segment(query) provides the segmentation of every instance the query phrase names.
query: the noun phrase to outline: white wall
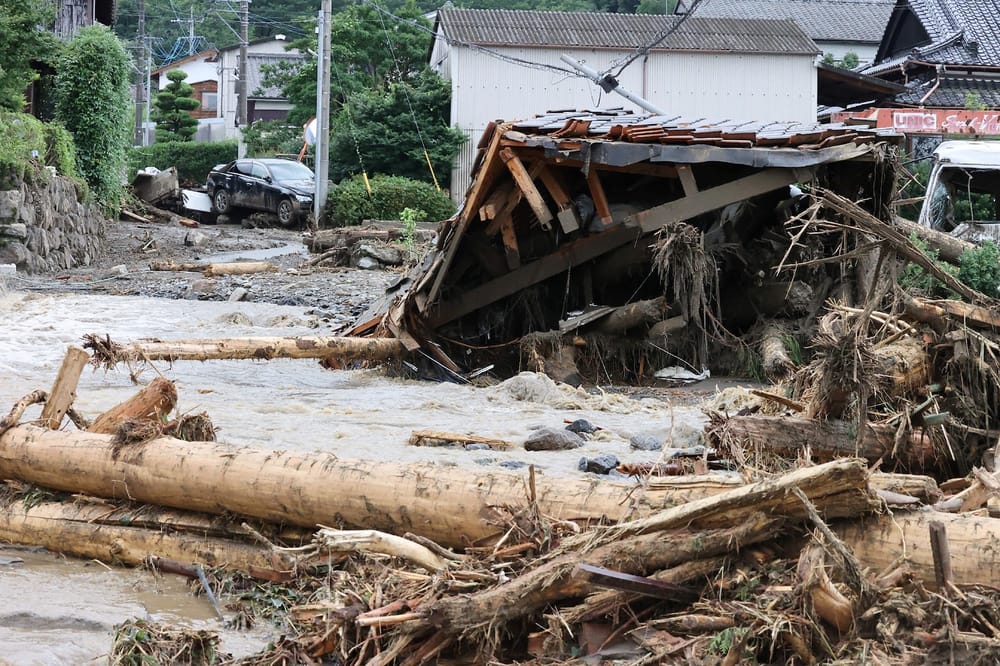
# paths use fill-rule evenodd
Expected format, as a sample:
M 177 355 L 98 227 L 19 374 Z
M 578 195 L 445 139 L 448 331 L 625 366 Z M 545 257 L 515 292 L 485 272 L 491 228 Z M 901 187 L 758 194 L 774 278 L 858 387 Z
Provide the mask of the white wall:
M 167 77 L 167 73 L 175 69 L 179 69 L 189 74 L 185 82 L 191 84 L 207 81 L 213 81 L 217 79 L 217 63 L 213 62 L 207 62 L 203 59 L 182 63 L 176 67 L 172 67 L 160 73 L 157 80 L 160 91 L 170 82 Z
M 239 60 L 239 47 L 221 50 L 218 63 L 217 74 L 219 83 L 218 98 L 219 117 L 223 118 L 225 122 L 225 138 L 236 138 L 237 98 L 237 71 Z M 279 40 L 271 40 L 255 44 L 251 43 L 248 47 L 248 54 L 286 54 L 287 41 Z M 248 94 L 252 94 L 253 90 L 248 90 Z
M 618 78 L 622 87 L 645 98 L 670 114 L 726 120 L 786 120 L 816 122 L 817 80 L 813 55 L 769 55 L 671 51 L 652 53 L 648 58 L 635 61 Z M 468 185 L 476 143 L 489 121 L 523 119 L 549 110 L 623 107 L 637 111 L 641 109 L 615 93 L 605 93 L 588 79 L 558 72 L 523 67 L 465 47 L 453 47 L 447 55 L 437 49 L 443 40 L 437 40 L 430 62 L 452 81 L 451 121 L 471 138 L 452 173 L 451 189 L 453 198 L 460 201 Z M 531 61 L 567 67 L 558 57 L 565 53 L 601 72 L 628 56 L 631 52 L 587 49 L 493 48 L 499 52 Z
M 845 42 L 834 42 L 816 41 L 817 47 L 822 50 L 823 54 L 831 53 L 837 61 L 841 60 L 846 53 L 852 52 L 858 55 L 860 64 L 871 64 L 874 60 L 876 56 L 878 48 L 878 44 L 864 44 Z

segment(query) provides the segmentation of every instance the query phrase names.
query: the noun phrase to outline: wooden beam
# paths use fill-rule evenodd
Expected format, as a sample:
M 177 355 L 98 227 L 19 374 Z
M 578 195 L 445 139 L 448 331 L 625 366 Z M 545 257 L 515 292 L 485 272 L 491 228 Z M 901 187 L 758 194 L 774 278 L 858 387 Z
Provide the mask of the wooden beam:
M 481 221 L 487 221 L 495 219 L 505 207 L 505 205 L 513 190 L 513 183 L 508 180 L 495 188 L 486 201 L 479 209 L 479 216 Z
M 676 168 L 685 196 L 689 197 L 692 196 L 698 192 L 697 184 L 692 169 L 689 165 L 678 165 Z
M 63 418 L 72 405 L 76 397 L 76 392 L 80 376 L 90 357 L 88 353 L 79 347 L 70 345 L 59 372 L 43 408 L 41 415 L 41 424 L 45 427 L 56 430 L 60 428 Z
M 501 235 L 508 267 L 512 272 L 520 267 L 520 254 L 512 217 L 508 211 L 501 222 Z
M 770 168 L 724 184 L 700 191 L 694 194 L 634 214 L 625 220 L 627 225 L 640 227 L 643 232 L 652 232 L 672 222 L 687 220 L 707 212 L 721 208 L 733 203 L 784 187 L 793 183 L 811 180 L 813 171 L 809 169 Z
M 590 192 L 595 205 L 596 213 L 602 224 L 606 228 L 610 227 L 613 223 L 608 201 L 597 170 L 589 169 L 587 175 L 587 181 Z
M 479 286 L 468 290 L 449 301 L 440 303 L 431 318 L 431 327 L 438 327 L 573 267 L 588 261 L 630 242 L 636 242 L 642 235 L 638 229 L 618 225 L 605 232 L 591 235 L 563 245 L 551 254 Z
M 570 233 L 578 229 L 580 225 L 579 217 L 575 207 L 558 174 L 546 164 L 542 163 L 539 175 L 542 181 L 556 205 L 557 209 L 557 217 L 564 233 Z
M 523 196 L 533 211 L 543 229 L 549 230 L 551 221 L 553 217 L 541 194 L 533 183 L 533 178 L 518 157 L 511 148 L 505 148 L 500 151 L 500 155 L 521 191 Z

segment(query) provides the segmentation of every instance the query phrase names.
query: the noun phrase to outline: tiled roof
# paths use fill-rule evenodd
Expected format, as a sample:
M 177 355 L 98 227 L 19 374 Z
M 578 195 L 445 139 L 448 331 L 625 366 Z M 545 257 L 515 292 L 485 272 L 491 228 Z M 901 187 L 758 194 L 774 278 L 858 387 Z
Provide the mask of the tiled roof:
M 942 77 L 939 83 L 936 77 L 929 76 L 922 80 L 912 82 L 907 91 L 895 97 L 895 102 L 901 106 L 915 107 L 920 106 L 965 109 L 971 96 L 986 107 L 995 109 L 1000 108 L 1000 80 L 971 77 Z
M 899 0 L 895 12 L 900 17 L 911 11 L 918 19 L 930 38 L 930 43 L 917 46 L 913 54 L 897 58 L 897 60 L 922 60 L 934 63 L 948 64 L 977 65 L 1000 67 L 1000 6 L 996 0 Z M 874 73 L 885 69 L 881 63 L 865 72 Z M 890 44 L 889 48 L 896 47 L 896 52 L 907 44 Z
M 540 134 L 559 139 L 583 138 L 634 143 L 659 144 L 682 146 L 713 146 L 723 148 L 798 148 L 804 150 L 813 150 L 851 143 L 860 144 L 898 136 L 894 130 L 874 129 L 842 124 L 803 123 L 786 121 L 743 121 L 720 118 L 707 118 L 676 116 L 649 116 L 614 110 L 552 112 L 530 119 L 513 123 L 514 129 L 527 134 Z
M 611 13 L 486 10 L 446 8 L 438 12 L 438 23 L 447 39 L 480 45 L 499 46 L 574 47 L 619 49 L 633 49 L 652 42 L 681 21 L 680 26 L 658 45 L 657 50 L 723 51 L 750 53 L 813 54 L 820 52 L 809 37 L 793 23 L 783 20 L 755 20 L 690 18 L 682 21 L 679 16 L 617 14 Z
M 895 0 L 700 0 L 695 6 L 692 16 L 704 18 L 761 19 L 786 19 L 794 21 L 810 38 L 820 41 L 861 42 L 875 44 L 880 43 Z
M 301 63 L 305 61 L 305 56 L 296 54 L 251 54 L 247 58 L 247 89 L 249 97 L 260 99 L 285 99 L 285 95 L 279 87 L 262 88 L 264 74 L 263 67 L 272 66 L 280 62 Z

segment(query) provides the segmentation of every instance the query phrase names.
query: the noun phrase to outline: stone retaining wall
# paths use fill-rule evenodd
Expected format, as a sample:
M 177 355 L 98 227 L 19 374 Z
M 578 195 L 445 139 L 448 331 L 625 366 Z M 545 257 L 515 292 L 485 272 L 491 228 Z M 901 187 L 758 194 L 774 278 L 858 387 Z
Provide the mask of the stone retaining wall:
M 35 180 L 46 182 L 22 183 L 16 189 L 0 190 L 0 264 L 14 264 L 19 272 L 36 273 L 89 265 L 102 253 L 106 245 L 106 220 L 96 206 L 80 203 L 75 183 L 63 177 L 41 174 Z

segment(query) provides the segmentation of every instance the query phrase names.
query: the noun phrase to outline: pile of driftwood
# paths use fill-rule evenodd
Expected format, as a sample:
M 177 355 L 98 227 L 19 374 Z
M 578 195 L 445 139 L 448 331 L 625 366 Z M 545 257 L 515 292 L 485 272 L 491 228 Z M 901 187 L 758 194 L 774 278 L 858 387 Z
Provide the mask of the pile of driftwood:
M 51 391 L 27 395 L 0 424 L 0 540 L 189 576 L 231 624 L 278 621 L 283 637 L 243 664 L 577 663 L 578 656 L 635 663 L 792 663 L 837 662 L 907 663 L 948 658 L 963 663 L 1000 658 L 1000 593 L 992 586 L 1000 573 L 1000 521 L 987 512 L 1000 475 L 977 468 L 967 477 L 939 484 L 929 476 L 883 472 L 866 459 L 821 452 L 813 435 L 803 445 L 765 450 L 779 438 L 740 440 L 736 424 L 759 415 L 735 416 L 709 429 L 726 443 L 719 450 L 744 464 L 743 483 L 722 476 L 672 477 L 643 476 L 626 483 L 587 476 L 559 479 L 528 473 L 340 459 L 330 454 L 269 451 L 218 444 L 204 416 L 194 430 L 171 418 L 177 391 L 167 379 L 154 380 L 129 401 L 90 421 L 72 410 L 77 378 L 85 363 L 197 358 L 383 358 L 400 353 L 398 340 L 311 339 L 219 341 L 186 351 L 161 343 L 122 345 L 91 335 L 87 352 L 71 349 Z M 815 381 L 762 392 L 781 403 L 828 406 L 782 422 L 833 426 L 830 405 L 843 404 L 842 417 L 871 413 L 883 388 L 876 380 L 872 393 L 828 378 L 841 367 L 821 356 L 803 375 Z M 169 661 L 169 655 L 185 655 L 189 663 L 228 663 L 209 635 L 137 621 L 120 626 L 111 652 L 118 663 Z M 865 319 L 887 321 L 898 342 L 920 327 L 890 313 Z M 864 349 L 872 323 L 846 357 L 878 358 Z M 834 331 L 861 318 L 835 308 Z M 45 404 L 35 423 L 20 422 L 30 403 Z M 916 436 L 906 429 L 899 451 L 908 451 Z M 59 429 L 68 414 L 77 429 Z M 952 437 L 952 451 L 965 446 Z

